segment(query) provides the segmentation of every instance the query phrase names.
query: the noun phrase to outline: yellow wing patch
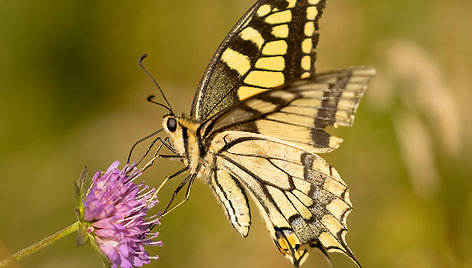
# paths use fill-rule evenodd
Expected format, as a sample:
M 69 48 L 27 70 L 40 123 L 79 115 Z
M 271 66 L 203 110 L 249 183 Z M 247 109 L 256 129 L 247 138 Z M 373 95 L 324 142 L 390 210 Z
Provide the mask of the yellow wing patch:
M 258 94 L 267 90 L 268 89 L 255 87 L 245 86 L 243 86 L 238 89 L 238 95 L 239 99 L 243 100 L 252 96 Z
M 286 11 L 277 12 L 272 14 L 267 17 L 266 16 L 265 22 L 269 23 L 270 24 L 277 24 L 286 23 L 290 22 L 292 18 L 292 14 L 290 10 L 284 10 Z
M 285 40 L 277 40 L 279 41 L 274 41 L 267 43 L 264 47 L 262 51 L 262 54 L 268 56 L 281 55 L 285 55 L 287 51 L 287 44 Z
M 261 57 L 256 63 L 255 67 L 259 69 L 262 69 L 276 71 L 283 71 L 285 67 L 285 61 L 283 57 L 281 56 L 276 56 L 272 57 Z
M 286 38 L 288 37 L 289 29 L 287 24 L 282 24 L 284 25 L 279 25 L 272 28 L 272 34 L 277 37 L 280 38 Z
M 318 15 L 318 11 L 317 7 L 313 6 L 311 6 L 307 8 L 307 19 L 310 20 L 314 20 L 317 15 Z
M 242 76 L 246 74 L 249 70 L 251 67 L 250 58 L 240 53 L 229 48 L 228 49 L 224 51 L 221 58 L 228 66 L 229 67 L 235 70 Z
M 247 76 L 244 82 L 250 85 L 267 88 L 274 87 L 281 85 L 284 81 L 284 77 L 282 73 L 280 72 L 257 71 L 251 71 Z
M 267 4 L 260 6 L 259 9 L 257 11 L 258 16 L 262 17 L 270 13 L 271 11 L 271 6 Z
M 251 27 L 248 27 L 241 31 L 240 36 L 243 40 L 247 40 L 252 42 L 257 45 L 257 47 L 261 48 L 263 46 L 264 42 L 264 40 L 261 34 L 255 29 Z

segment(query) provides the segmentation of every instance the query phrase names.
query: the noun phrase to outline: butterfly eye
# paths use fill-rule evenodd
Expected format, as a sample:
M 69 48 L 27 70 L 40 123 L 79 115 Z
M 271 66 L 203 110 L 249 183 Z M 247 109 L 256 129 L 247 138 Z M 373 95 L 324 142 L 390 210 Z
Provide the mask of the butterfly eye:
M 177 127 L 177 123 L 175 119 L 176 118 L 169 118 L 167 122 L 167 127 L 170 132 L 174 132 L 175 131 Z

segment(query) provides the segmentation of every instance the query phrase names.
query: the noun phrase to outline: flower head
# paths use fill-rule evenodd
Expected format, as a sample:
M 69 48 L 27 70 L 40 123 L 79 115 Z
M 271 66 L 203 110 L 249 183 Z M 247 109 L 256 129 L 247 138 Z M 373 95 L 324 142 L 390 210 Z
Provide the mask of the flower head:
M 84 189 L 84 172 L 78 183 L 79 195 L 78 216 L 82 226 L 81 231 L 83 237 L 78 236 L 78 241 L 85 241 L 84 237 L 89 238 L 94 246 L 102 256 L 113 268 L 118 267 L 129 268 L 142 266 L 159 257 L 149 255 L 143 246 L 162 246 L 162 242 L 152 240 L 158 236 L 157 232 L 151 233 L 151 227 L 160 224 L 156 216 L 146 218 L 148 210 L 158 203 L 157 199 L 153 198 L 155 191 L 142 183 L 138 185 L 133 182 L 135 178 L 141 175 L 141 171 L 132 166 L 126 165 L 121 171 L 117 168 L 120 162 L 116 161 L 103 173 L 97 171 L 92 179 L 92 184 L 86 193 Z

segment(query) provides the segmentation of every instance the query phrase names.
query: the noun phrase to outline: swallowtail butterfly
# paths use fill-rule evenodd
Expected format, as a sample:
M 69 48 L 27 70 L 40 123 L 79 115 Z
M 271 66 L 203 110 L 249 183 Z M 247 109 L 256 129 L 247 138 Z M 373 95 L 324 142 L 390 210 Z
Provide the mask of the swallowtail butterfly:
M 247 194 L 253 198 L 263 216 L 271 237 L 280 252 L 297 267 L 307 258 L 307 247 L 317 247 L 325 254 L 330 251 L 341 251 L 359 265 L 345 240 L 347 230 L 346 219 L 352 208 L 348 188 L 335 169 L 317 154 L 330 152 L 339 147 L 342 140 L 325 132 L 326 127 L 351 126 L 360 100 L 375 71 L 372 67 L 353 67 L 321 73 L 315 72 L 316 47 L 318 43 L 318 21 L 326 4 L 326 0 L 259 0 L 247 11 L 222 42 L 206 70 L 194 97 L 190 116 L 177 115 L 172 112 L 163 118 L 163 127 L 170 140 L 168 146 L 185 165 L 184 169 L 170 176 L 165 181 L 188 170 L 189 174 L 182 182 L 175 193 L 187 184 L 187 201 L 193 181 L 198 177 L 209 185 L 222 205 L 230 222 L 239 234 L 246 238 L 251 222 L 251 217 Z

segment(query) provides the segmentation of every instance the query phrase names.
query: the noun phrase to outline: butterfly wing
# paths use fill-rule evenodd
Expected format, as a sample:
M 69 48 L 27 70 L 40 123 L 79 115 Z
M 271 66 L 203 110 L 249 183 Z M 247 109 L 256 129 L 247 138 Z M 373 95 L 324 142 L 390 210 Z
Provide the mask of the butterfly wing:
M 209 183 L 218 199 L 222 205 L 229 220 L 237 232 L 245 238 L 248 234 L 251 220 L 249 203 L 245 192 L 239 180 L 225 170 L 217 167 L 216 163 L 214 161 L 212 167 L 215 167 L 210 175 Z M 217 160 L 214 157 L 213 160 Z
M 325 4 L 325 0 L 262 0 L 255 3 L 233 28 L 221 44 L 207 68 L 194 97 L 191 113 L 192 118 L 203 121 L 213 115 L 239 101 L 266 90 L 278 87 L 291 81 L 311 77 L 315 72 L 314 62 L 316 57 L 315 49 L 318 42 L 318 22 Z
M 277 89 L 270 90 L 259 94 L 233 105 L 232 107 L 220 113 L 204 123 L 199 129 L 202 140 L 210 140 L 216 135 L 221 132 L 230 130 L 250 132 L 264 135 L 282 140 L 314 153 L 325 153 L 336 149 L 343 139 L 328 134 L 324 129 L 329 126 L 351 126 L 360 100 L 371 79 L 375 74 L 375 70 L 371 67 L 351 67 L 345 69 L 317 74 L 313 78 L 297 81 Z
M 341 251 L 357 262 L 353 254 L 346 244 L 345 237 L 347 231 L 346 218 L 352 208 L 347 187 L 333 167 L 326 163 L 323 159 L 316 155 L 282 141 L 258 134 L 235 131 L 226 131 L 219 134 L 214 138 L 212 148 L 215 152 L 216 169 L 225 170 L 234 178 L 241 182 L 253 197 L 263 216 L 272 238 L 278 248 L 295 266 L 299 266 L 305 259 L 307 255 L 306 247 L 316 247 L 321 249 L 326 255 L 326 251 Z
M 249 229 L 250 220 L 248 203 L 242 184 L 254 198 L 265 220 L 272 237 L 278 248 L 296 266 L 300 265 L 307 255 L 306 246 L 316 247 L 324 251 L 341 251 L 358 263 L 345 242 L 345 236 L 347 231 L 346 218 L 352 208 L 347 187 L 334 168 L 316 154 L 328 152 L 338 147 L 341 139 L 330 135 L 324 129 L 328 126 L 348 126 L 352 125 L 357 107 L 365 89 L 376 71 L 370 67 L 352 67 L 346 69 L 318 74 L 313 78 L 295 82 L 286 86 L 264 92 L 237 103 L 216 115 L 201 125 L 198 133 L 203 141 L 209 141 L 207 145 L 212 156 L 211 165 L 214 171 L 210 182 L 227 213 L 229 219 L 241 235 L 246 236 Z M 221 175 L 215 171 L 222 171 Z

